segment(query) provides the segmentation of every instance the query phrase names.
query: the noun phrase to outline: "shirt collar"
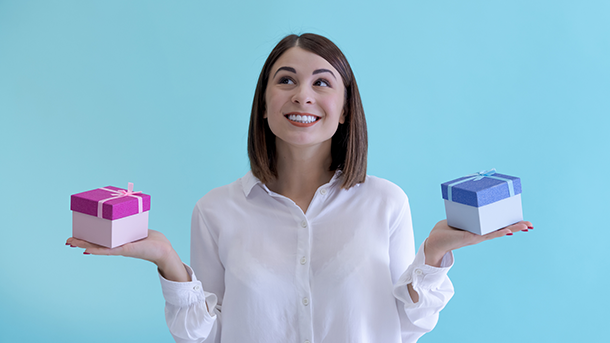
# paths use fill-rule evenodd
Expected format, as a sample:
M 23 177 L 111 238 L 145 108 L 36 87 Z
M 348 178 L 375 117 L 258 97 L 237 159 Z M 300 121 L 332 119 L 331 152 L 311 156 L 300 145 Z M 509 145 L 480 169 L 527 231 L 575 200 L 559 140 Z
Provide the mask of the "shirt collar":
M 254 187 L 254 186 L 258 184 L 262 184 L 260 180 L 252 174 L 252 171 L 248 171 L 246 175 L 241 178 L 242 187 L 245 195 L 247 198 Z M 333 176 L 329 182 L 328 185 L 332 186 L 338 182 L 342 174 L 342 170 L 336 170 Z
M 256 184 L 260 184 L 262 182 L 252 174 L 252 171 L 248 171 L 247 173 L 241 180 L 242 185 L 245 196 L 248 197 L 252 189 Z

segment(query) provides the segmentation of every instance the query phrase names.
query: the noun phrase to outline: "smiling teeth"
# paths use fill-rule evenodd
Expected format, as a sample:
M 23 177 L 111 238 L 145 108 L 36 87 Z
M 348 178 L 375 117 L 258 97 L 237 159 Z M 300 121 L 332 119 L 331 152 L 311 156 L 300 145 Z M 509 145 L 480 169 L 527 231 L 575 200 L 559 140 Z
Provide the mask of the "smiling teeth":
M 288 115 L 288 119 L 292 121 L 303 123 L 311 123 L 315 121 L 316 121 L 317 118 L 315 116 L 311 116 L 303 115 L 304 116 L 298 115 Z

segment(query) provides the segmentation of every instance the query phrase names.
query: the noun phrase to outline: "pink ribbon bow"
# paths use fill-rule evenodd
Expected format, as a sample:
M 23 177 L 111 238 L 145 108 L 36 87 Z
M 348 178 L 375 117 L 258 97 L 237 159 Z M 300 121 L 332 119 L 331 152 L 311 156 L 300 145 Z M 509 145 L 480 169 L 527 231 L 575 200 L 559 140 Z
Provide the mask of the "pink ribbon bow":
M 133 183 L 129 182 L 128 185 L 128 190 L 125 190 L 121 189 L 116 191 L 117 193 L 111 195 L 118 197 L 130 196 L 136 194 L 143 193 L 140 191 L 133 192 Z
M 138 199 L 138 213 L 143 213 L 143 204 L 142 197 L 136 194 L 142 193 L 141 191 L 133 192 L 133 183 L 129 182 L 127 191 L 122 189 L 116 190 L 109 189 L 101 187 L 100 189 L 112 192 L 112 197 L 108 198 L 98 201 L 97 217 L 103 218 L 103 204 L 107 201 L 127 196 L 130 196 Z

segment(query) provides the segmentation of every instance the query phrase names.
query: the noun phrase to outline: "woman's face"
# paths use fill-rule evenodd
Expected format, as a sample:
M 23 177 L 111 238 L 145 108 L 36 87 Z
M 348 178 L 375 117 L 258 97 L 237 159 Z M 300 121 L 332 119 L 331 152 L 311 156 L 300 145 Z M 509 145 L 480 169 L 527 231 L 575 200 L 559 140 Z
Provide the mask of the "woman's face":
M 330 140 L 336 131 L 339 124 L 345 121 L 343 110 L 345 98 L 345 89 L 342 78 L 336 69 L 327 61 L 318 55 L 307 51 L 299 47 L 293 47 L 286 51 L 271 68 L 265 96 L 266 108 L 264 116 L 267 120 L 271 130 L 277 138 L 276 144 L 287 144 L 302 147 L 326 144 L 330 147 Z

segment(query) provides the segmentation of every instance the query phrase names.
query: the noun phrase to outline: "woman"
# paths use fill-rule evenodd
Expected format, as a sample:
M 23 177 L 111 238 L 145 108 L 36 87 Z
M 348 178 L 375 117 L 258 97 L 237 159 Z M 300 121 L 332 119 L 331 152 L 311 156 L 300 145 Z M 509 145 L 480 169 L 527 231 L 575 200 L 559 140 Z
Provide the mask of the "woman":
M 408 200 L 403 191 L 389 181 L 366 175 L 367 145 L 366 123 L 355 78 L 347 61 L 339 49 L 326 38 L 312 34 L 287 36 L 274 48 L 264 65 L 257 84 L 250 121 L 248 144 L 251 171 L 236 182 L 213 190 L 200 200 L 193 211 L 191 245 L 191 268 L 184 265 L 163 234 L 151 230 L 147 239 L 112 249 L 102 248 L 71 237 L 66 243 L 86 249 L 85 253 L 129 256 L 148 260 L 158 265 L 166 307 L 166 320 L 176 342 L 413 342 L 435 326 L 439 312 L 453 294 L 453 288 L 446 274 L 453 261 L 451 250 L 531 228 L 531 222 L 521 222 L 482 237 L 451 228 L 443 221 L 438 222 L 416 255 Z

